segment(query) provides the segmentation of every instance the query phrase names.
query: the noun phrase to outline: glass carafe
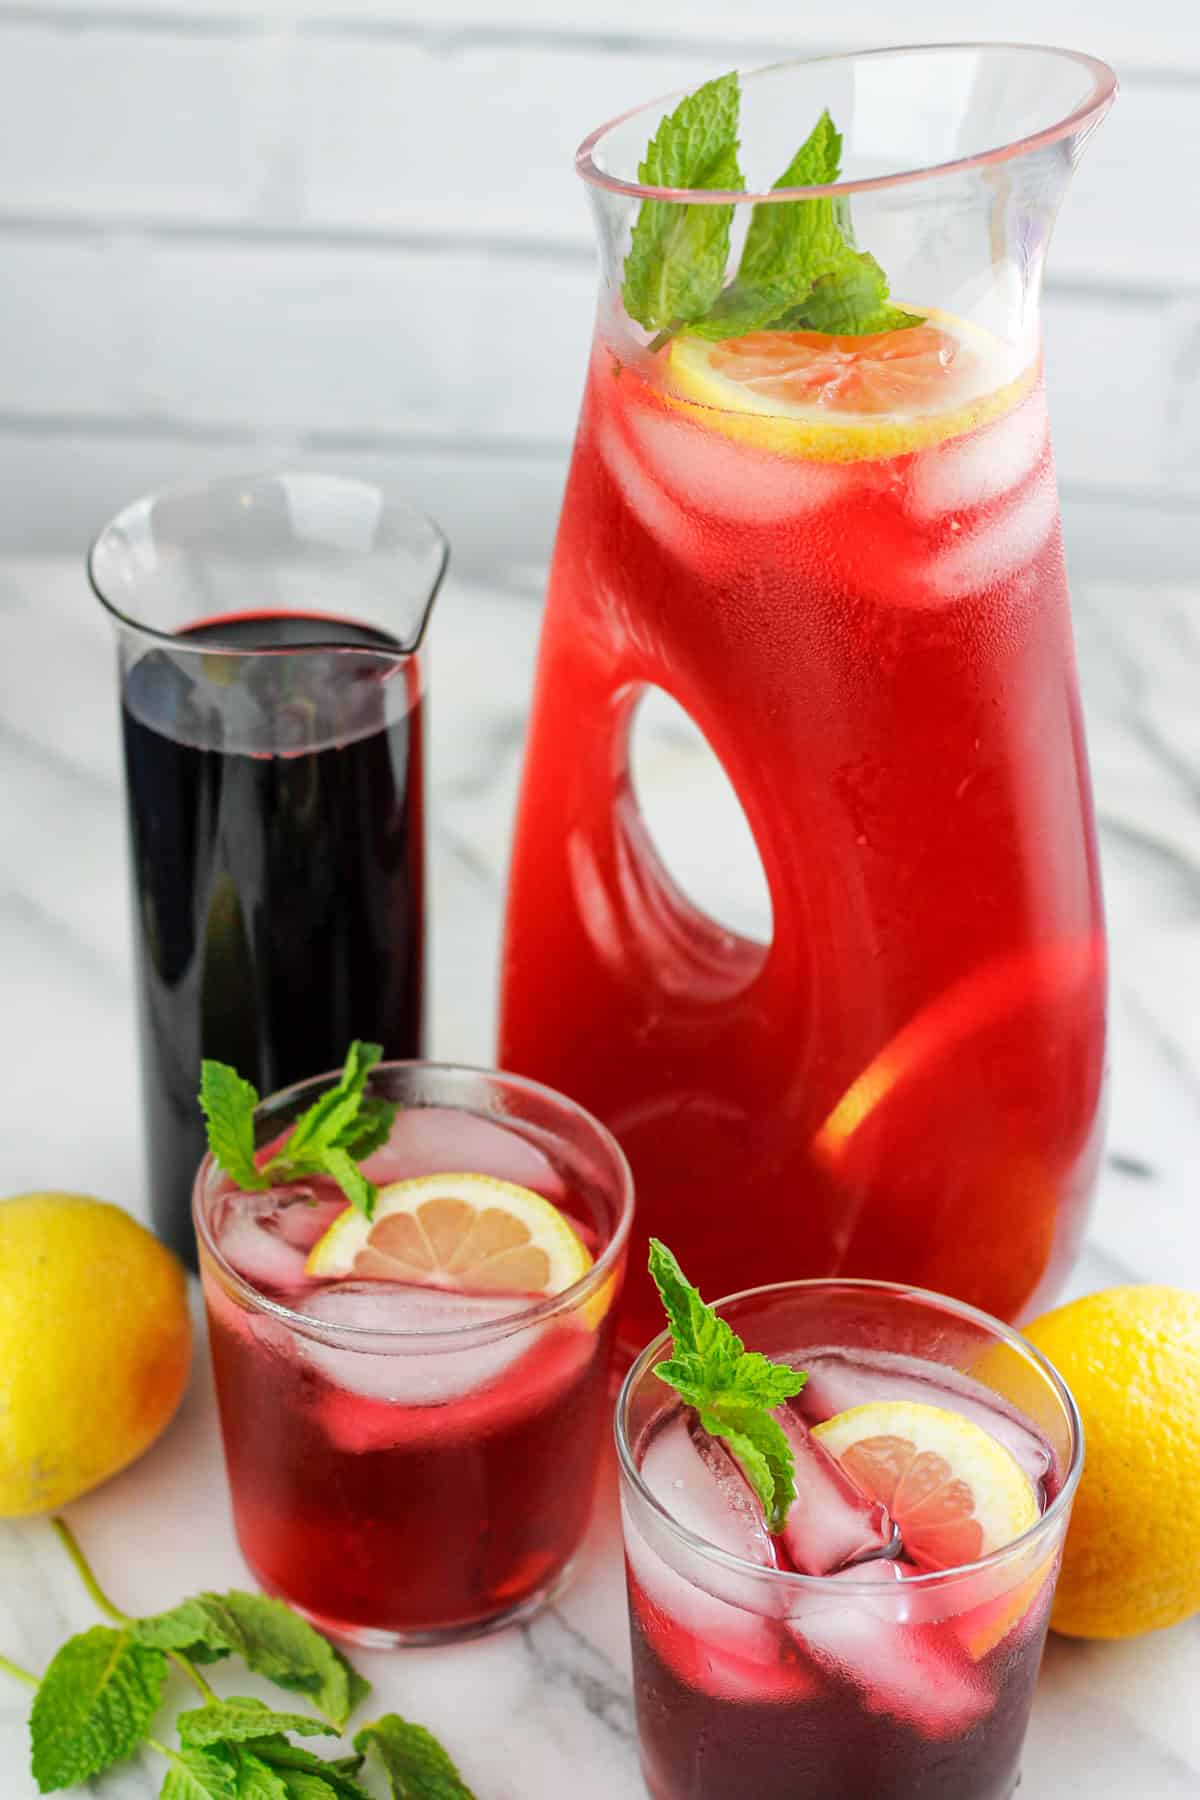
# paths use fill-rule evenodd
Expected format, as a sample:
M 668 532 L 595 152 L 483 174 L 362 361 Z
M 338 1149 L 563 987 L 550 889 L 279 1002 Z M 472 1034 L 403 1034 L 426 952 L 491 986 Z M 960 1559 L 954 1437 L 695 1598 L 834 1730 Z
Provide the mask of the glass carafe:
M 1052 1294 L 1077 1247 L 1101 1153 L 1105 1052 L 1105 958 L 1099 874 L 1041 366 L 1039 292 L 1044 252 L 1075 161 L 1115 93 L 1111 71 L 1083 55 L 1028 47 L 956 46 L 831 58 L 767 69 L 742 80 L 741 143 L 748 193 L 649 189 L 638 183 L 638 159 L 677 95 L 596 131 L 578 153 L 599 229 L 603 268 L 595 343 L 553 564 L 517 824 L 504 946 L 500 1063 L 571 1093 L 610 1125 L 632 1162 L 640 1200 L 626 1323 L 629 1341 L 645 1341 L 659 1314 L 643 1270 L 646 1235 L 664 1237 L 706 1294 L 787 1278 L 841 1274 L 919 1282 L 1013 1320 Z M 830 201 L 847 241 L 877 258 L 896 303 L 928 318 L 873 351 L 872 392 L 854 399 L 863 339 L 803 343 L 807 402 L 775 382 L 780 335 L 715 346 L 634 325 L 621 303 L 625 262 L 641 205 L 730 208 L 733 260 L 752 208 Z M 752 831 L 770 894 L 773 930 L 765 945 L 726 929 L 691 902 L 667 871 L 644 824 L 630 775 L 630 729 L 641 697 L 661 688 L 692 717 L 727 773 Z M 827 188 L 765 191 L 825 107 L 845 139 L 840 183 Z M 952 370 L 948 387 L 905 389 L 904 359 L 920 353 Z

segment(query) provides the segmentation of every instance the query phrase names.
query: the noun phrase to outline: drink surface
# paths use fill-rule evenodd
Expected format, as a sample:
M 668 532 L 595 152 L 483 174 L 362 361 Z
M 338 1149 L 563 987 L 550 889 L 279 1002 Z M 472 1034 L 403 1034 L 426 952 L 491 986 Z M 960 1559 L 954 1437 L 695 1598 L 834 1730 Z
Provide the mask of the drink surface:
M 553 565 L 514 847 L 503 968 L 500 1063 L 572 1093 L 612 1129 L 631 1160 L 639 1195 L 638 1230 L 671 1242 L 704 1292 L 730 1292 L 777 1274 L 900 1278 L 957 1295 L 1007 1319 L 1027 1313 L 1055 1288 L 1078 1242 L 1101 1147 L 1106 967 L 1097 863 L 1047 421 L 1036 370 L 967 429 L 905 451 L 821 458 L 804 435 L 765 413 L 733 414 L 680 396 L 659 358 L 619 359 L 601 334 L 593 357 Z M 669 878 L 644 830 L 628 772 L 627 737 L 639 694 L 663 687 L 699 725 L 732 780 L 759 848 L 774 913 L 769 947 L 737 937 L 702 914 Z M 653 1334 L 657 1309 L 635 1238 L 623 1333 L 636 1345 Z
M 672 1518 L 751 1567 L 715 1570 L 644 1535 L 633 1508 L 625 1521 L 635 1680 L 644 1767 L 654 1800 L 727 1800 L 733 1793 L 778 1800 L 810 1794 L 840 1800 L 1004 1800 L 1012 1793 L 1047 1624 L 1055 1563 L 1053 1550 L 1013 1571 L 971 1570 L 937 1588 L 921 1580 L 911 1547 L 808 1430 L 851 1406 L 908 1399 L 960 1413 L 1009 1450 L 1028 1476 L 1043 1510 L 1062 1483 L 1051 1449 L 1031 1423 L 982 1386 L 918 1358 L 817 1347 L 788 1358 L 810 1372 L 809 1383 L 781 1414 L 797 1461 L 797 1493 L 782 1537 L 771 1538 L 735 1463 L 679 1408 L 659 1417 L 635 1452 L 644 1481 Z M 754 1566 L 832 1577 L 820 1586 L 769 1589 L 754 1577 Z
M 203 1055 L 235 1065 L 265 1093 L 337 1064 L 353 1035 L 381 1042 L 388 1056 L 419 1055 L 422 1032 L 423 851 L 421 702 L 414 665 L 395 665 L 372 653 L 395 648 L 382 633 L 336 621 L 332 633 L 341 650 L 313 648 L 331 642 L 331 621 L 294 614 L 250 614 L 181 632 L 180 642 L 305 653 L 267 657 L 201 659 L 165 648 L 146 653 L 125 679 L 123 717 L 142 1067 L 152 1207 L 158 1232 L 190 1259 L 189 1191 L 206 1143 L 197 1097 Z
M 205 1200 L 212 1235 L 226 1261 L 257 1293 L 311 1322 L 313 1330 L 364 1327 L 379 1335 L 367 1341 L 309 1334 L 244 1303 L 224 1282 L 207 1253 L 201 1259 L 234 1518 L 243 1552 L 260 1582 L 324 1625 L 347 1634 L 429 1634 L 470 1628 L 519 1608 L 554 1582 L 571 1558 L 586 1524 L 607 1420 L 607 1372 L 614 1319 L 571 1310 L 459 1348 L 400 1341 L 387 1333 L 452 1333 L 520 1315 L 540 1297 L 363 1279 L 322 1279 L 306 1273 L 306 1257 L 347 1203 L 324 1177 L 260 1194 L 241 1193 L 224 1177 Z M 597 1256 L 614 1224 L 600 1198 L 566 1180 L 550 1141 L 450 1107 L 408 1107 L 398 1113 L 390 1142 L 361 1165 L 377 1185 L 462 1168 L 520 1184 L 552 1201 Z

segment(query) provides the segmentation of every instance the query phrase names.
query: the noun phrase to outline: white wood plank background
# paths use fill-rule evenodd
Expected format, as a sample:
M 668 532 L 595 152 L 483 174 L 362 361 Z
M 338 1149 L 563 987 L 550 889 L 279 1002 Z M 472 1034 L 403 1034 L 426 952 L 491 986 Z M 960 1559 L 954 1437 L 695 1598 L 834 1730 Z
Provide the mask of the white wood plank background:
M 1194 0 L 1009 0 L 1000 34 L 947 0 L 923 0 L 902 16 L 856 3 L 803 15 L 755 0 L 737 10 L 710 0 L 655 11 L 636 0 L 586 7 L 569 0 L 0 0 L 0 549 L 74 549 L 131 492 L 171 479 L 292 457 L 398 473 L 445 522 L 468 565 L 530 562 L 545 554 L 574 418 L 593 302 L 589 214 L 570 163 L 576 142 L 591 125 L 654 93 L 784 52 L 967 35 L 1026 37 L 1089 47 L 1118 66 L 1124 94 L 1085 160 L 1055 240 L 1047 300 L 1048 357 L 1070 547 L 1077 566 L 1123 558 L 1162 573 L 1200 573 L 1194 512 L 1200 484 L 1200 19 Z

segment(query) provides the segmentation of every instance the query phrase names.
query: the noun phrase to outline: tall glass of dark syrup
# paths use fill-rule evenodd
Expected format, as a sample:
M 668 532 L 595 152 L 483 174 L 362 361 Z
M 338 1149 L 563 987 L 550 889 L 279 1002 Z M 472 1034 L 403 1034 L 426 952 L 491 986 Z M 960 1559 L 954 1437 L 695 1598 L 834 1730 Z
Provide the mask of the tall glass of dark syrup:
M 424 833 L 421 641 L 448 556 L 439 528 L 384 487 L 310 472 L 230 479 L 146 498 L 125 509 L 100 534 L 89 555 L 89 579 L 115 624 L 118 643 L 136 982 L 150 1208 L 158 1234 L 194 1263 L 189 1191 L 206 1143 L 197 1097 L 202 1057 L 228 1061 L 266 1093 L 339 1064 L 352 1037 L 378 1041 L 391 1059 L 423 1054 Z

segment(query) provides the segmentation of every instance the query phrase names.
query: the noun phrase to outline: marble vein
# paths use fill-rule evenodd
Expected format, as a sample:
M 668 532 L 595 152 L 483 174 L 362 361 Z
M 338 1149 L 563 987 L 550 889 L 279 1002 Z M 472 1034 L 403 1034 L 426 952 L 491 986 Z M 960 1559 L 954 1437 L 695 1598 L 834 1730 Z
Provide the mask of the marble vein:
M 633 1706 L 627 1676 L 613 1667 L 583 1632 L 572 1626 L 556 1607 L 552 1607 L 521 1631 L 540 1678 L 551 1687 L 564 1687 L 579 1700 L 590 1715 L 624 1741 L 631 1743 L 634 1735 Z

